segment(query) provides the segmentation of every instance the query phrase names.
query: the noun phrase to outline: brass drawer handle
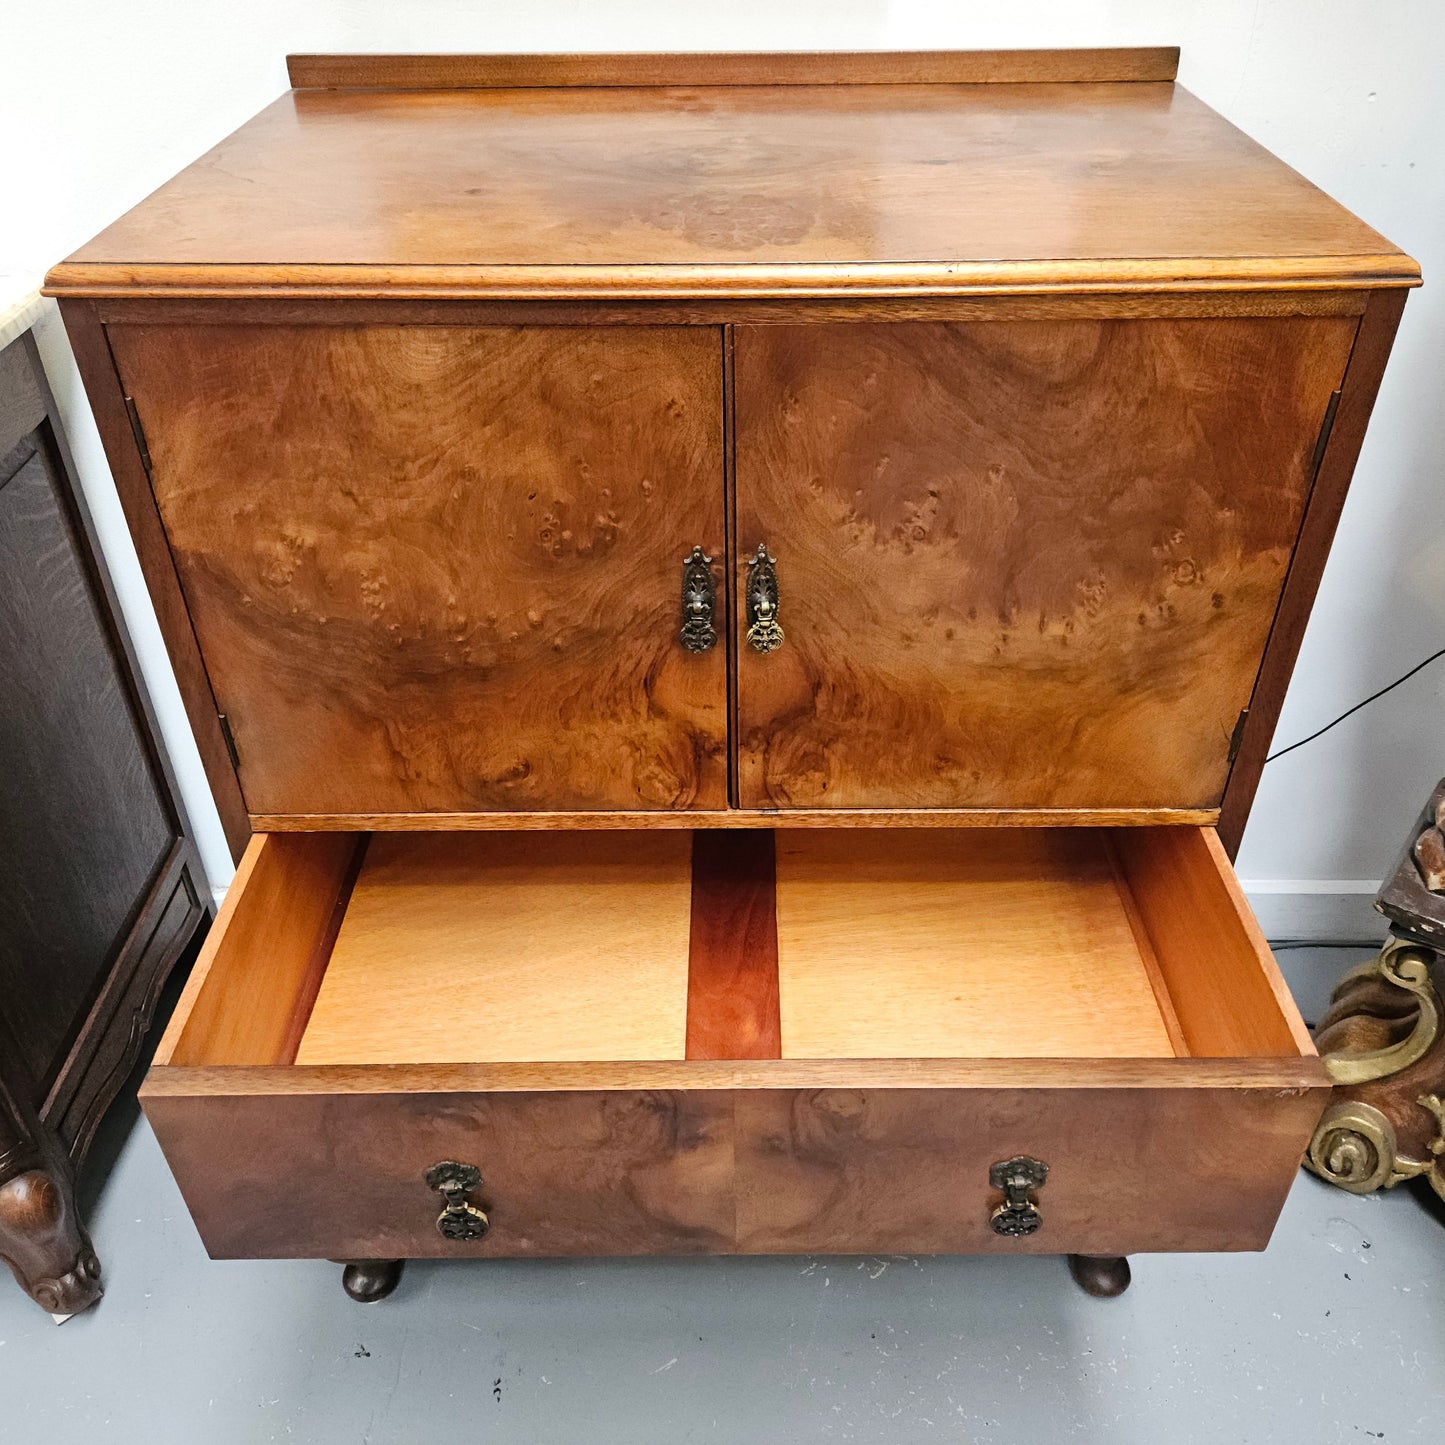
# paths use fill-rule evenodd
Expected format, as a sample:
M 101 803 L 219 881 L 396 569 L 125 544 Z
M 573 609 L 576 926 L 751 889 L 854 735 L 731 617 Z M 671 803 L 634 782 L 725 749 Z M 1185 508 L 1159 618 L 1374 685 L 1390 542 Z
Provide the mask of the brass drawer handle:
M 1004 1199 L 992 1212 L 989 1223 L 995 1233 L 1007 1237 L 1020 1237 L 1034 1234 L 1042 1225 L 1042 1214 L 1033 1193 L 1045 1184 L 1049 1170 L 1048 1165 L 1041 1161 L 1027 1156 L 1018 1156 L 993 1164 L 989 1170 L 990 1187 L 1004 1192 Z
M 747 597 L 747 615 L 748 621 L 747 640 L 754 650 L 764 654 L 776 650 L 784 640 L 783 631 L 777 619 L 779 592 L 774 558 L 770 556 L 764 543 L 760 543 L 748 566 Z
M 683 563 L 682 600 L 682 625 L 679 637 L 681 644 L 687 651 L 698 654 L 707 652 L 715 645 L 717 638 L 715 626 L 716 586 L 712 571 L 713 559 L 696 545 Z
M 466 1196 L 480 1187 L 482 1182 L 480 1171 L 476 1166 L 454 1161 L 441 1161 L 427 1170 L 424 1178 L 427 1186 L 443 1195 L 444 1205 L 436 1221 L 436 1228 L 443 1237 L 455 1241 L 480 1239 L 489 1230 L 489 1219 L 486 1212 L 469 1201 Z

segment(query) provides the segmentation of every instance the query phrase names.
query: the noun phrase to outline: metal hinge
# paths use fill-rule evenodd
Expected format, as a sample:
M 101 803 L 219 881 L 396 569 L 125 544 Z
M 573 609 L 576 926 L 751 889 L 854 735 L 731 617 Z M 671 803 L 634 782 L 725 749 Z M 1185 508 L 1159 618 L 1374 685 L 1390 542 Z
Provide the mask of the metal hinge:
M 223 713 L 217 713 L 218 720 L 233 768 L 239 772 L 240 762 L 238 750 L 227 715 Z
M 1331 394 L 1313 452 L 1308 474 L 1311 483 L 1316 477 L 1329 441 L 1341 397 L 1341 391 L 1337 389 Z
M 134 400 L 128 394 L 124 399 L 131 428 L 143 465 L 148 477 L 152 474 L 152 459 Z
M 1240 748 L 1250 709 L 1246 708 L 1240 711 L 1230 740 L 1228 755 L 1228 761 L 1231 765 L 1235 761 Z

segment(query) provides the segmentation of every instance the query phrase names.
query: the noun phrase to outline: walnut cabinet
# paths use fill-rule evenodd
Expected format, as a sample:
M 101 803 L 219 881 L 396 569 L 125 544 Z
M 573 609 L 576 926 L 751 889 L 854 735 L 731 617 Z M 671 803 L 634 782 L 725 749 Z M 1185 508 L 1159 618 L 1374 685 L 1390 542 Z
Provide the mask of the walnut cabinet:
M 1086 1288 L 1120 1289 L 1129 1251 L 1263 1248 L 1323 1100 L 1327 1082 L 1230 867 L 1415 263 L 1176 86 L 1171 50 L 863 56 L 291 57 L 292 91 L 52 272 L 228 833 L 241 864 L 144 1092 L 145 1106 L 212 1254 L 342 1258 L 358 1298 L 387 1292 L 404 1257 L 678 1252 L 1017 1251 L 1069 1253 Z

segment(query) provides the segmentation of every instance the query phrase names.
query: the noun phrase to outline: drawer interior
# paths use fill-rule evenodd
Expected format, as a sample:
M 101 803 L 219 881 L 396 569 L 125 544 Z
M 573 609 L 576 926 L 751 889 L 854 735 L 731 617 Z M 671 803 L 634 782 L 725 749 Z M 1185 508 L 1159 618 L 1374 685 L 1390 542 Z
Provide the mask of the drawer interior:
M 259 835 L 252 843 L 157 1062 L 196 1065 L 352 1065 L 762 1059 L 1128 1059 L 1297 1057 L 1313 1050 L 1211 829 L 1147 828 L 610 831 Z

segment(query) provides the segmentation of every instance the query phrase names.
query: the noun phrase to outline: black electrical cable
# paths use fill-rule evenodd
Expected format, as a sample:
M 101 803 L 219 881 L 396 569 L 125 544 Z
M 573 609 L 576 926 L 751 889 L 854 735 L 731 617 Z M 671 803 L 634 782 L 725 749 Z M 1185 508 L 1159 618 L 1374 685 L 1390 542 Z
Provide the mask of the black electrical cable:
M 1382 947 L 1380 940 L 1342 939 L 1338 938 L 1320 939 L 1288 938 L 1267 940 L 1272 951 L 1279 951 L 1309 948 L 1332 949 L 1346 948 L 1378 951 Z
M 1269 755 L 1266 759 L 1266 764 L 1318 738 L 1361 709 L 1391 691 L 1438 659 L 1445 656 L 1445 648 L 1440 648 L 1397 679 L 1352 707 L 1321 728 L 1302 739 Z

